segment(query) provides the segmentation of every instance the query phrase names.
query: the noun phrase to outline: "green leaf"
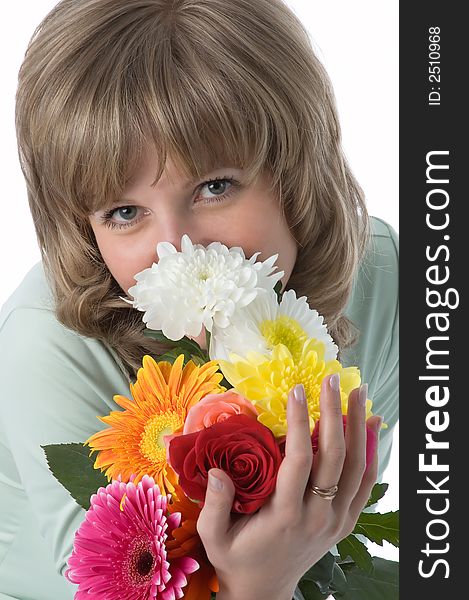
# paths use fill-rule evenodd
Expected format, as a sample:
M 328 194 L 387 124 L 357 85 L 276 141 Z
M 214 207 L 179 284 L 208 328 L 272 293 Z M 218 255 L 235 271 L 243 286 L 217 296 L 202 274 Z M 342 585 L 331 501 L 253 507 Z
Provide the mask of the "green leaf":
M 347 583 L 343 570 L 336 562 L 336 558 L 329 552 L 306 572 L 299 581 L 298 585 L 305 600 L 321 600 L 338 591 L 344 592 L 346 587 Z
M 305 581 L 312 582 L 316 585 L 319 591 L 322 595 L 326 594 L 326 595 L 330 594 L 330 587 L 333 577 L 335 562 L 334 556 L 329 551 L 303 575 L 300 580 L 300 583 Z
M 230 382 L 225 379 L 227 378 L 223 377 L 222 381 L 221 379 L 219 386 L 220 385 L 226 388 L 227 390 L 234 389 Z M 220 369 L 219 372 L 223 374 Z
M 164 361 L 168 362 L 172 364 L 174 363 L 177 357 L 173 355 L 175 354 L 171 351 L 169 351 L 162 355 L 157 356 L 153 356 L 157 362 Z
M 282 295 L 281 291 L 282 287 L 282 283 L 280 279 L 275 285 L 274 287 L 274 291 L 275 291 L 277 295 L 278 303 L 282 302 L 281 301 Z
M 347 586 L 345 592 L 334 594 L 335 600 L 396 600 L 399 596 L 399 563 L 397 562 L 375 557 L 373 559 L 373 569 L 372 573 L 368 573 L 362 570 L 352 563 L 342 565 L 346 575 L 347 581 Z
M 155 357 L 156 362 L 166 361 L 172 364 L 174 363 L 180 354 L 184 354 L 184 363 L 191 359 L 191 355 L 185 352 L 183 352 L 179 349 L 173 349 L 168 351 L 161 355 Z
M 199 365 L 204 364 L 208 361 L 198 355 L 195 355 L 189 350 L 178 346 L 168 351 L 164 354 L 158 357 L 157 358 L 157 362 L 165 360 L 173 364 L 175 361 L 181 354 L 184 355 L 184 364 L 192 360 Z
M 383 513 L 370 513 L 362 512 L 352 533 L 364 535 L 371 541 L 383 546 L 383 539 L 399 548 L 399 510 L 391 512 Z
M 369 499 L 365 507 L 366 508 L 373 505 L 379 501 L 385 494 L 390 484 L 384 483 L 376 483 L 373 488 Z
M 330 596 L 329 592 L 325 593 L 321 593 L 317 585 L 313 581 L 305 580 L 300 580 L 298 586 L 303 596 L 304 600 L 325 600 Z
M 192 362 L 193 361 L 195 365 L 200 366 L 206 364 L 207 360 L 201 357 L 202 356 L 193 355 L 192 353 L 191 358 Z
M 347 586 L 347 580 L 344 572 L 341 566 L 336 562 L 334 566 L 333 577 L 331 585 L 332 593 L 340 592 L 344 594 Z M 338 557 L 335 557 L 337 561 Z
M 169 339 L 161 332 L 163 331 L 146 329 L 144 331 L 144 335 L 152 338 L 166 345 L 173 347 L 172 350 L 179 348 L 189 354 L 193 354 L 205 358 L 207 362 L 207 354 L 196 341 L 184 336 L 180 339 L 176 341 Z
M 89 456 L 90 451 L 89 447 L 85 447 L 82 443 L 72 443 L 68 444 L 57 444 L 41 446 L 45 452 L 48 464 L 51 471 L 56 478 L 70 493 L 77 503 L 87 511 L 90 506 L 90 496 L 97 491 L 99 487 L 103 487 L 107 486 L 109 482 L 106 476 L 99 470 L 94 468 L 94 458 Z
M 151 338 L 155 339 L 157 341 L 170 345 L 174 345 L 178 342 L 173 341 L 168 338 L 159 330 L 154 330 L 146 328 L 143 332 L 144 335 Z
M 371 573 L 373 568 L 372 558 L 367 549 L 365 544 L 362 542 L 352 533 L 336 545 L 341 559 L 344 560 L 349 556 L 359 567 L 367 572 Z
M 207 354 L 200 346 L 197 342 L 191 339 L 184 336 L 184 337 L 177 341 L 177 346 L 187 351 L 192 354 L 199 356 L 205 359 L 205 362 L 207 362 L 208 358 Z

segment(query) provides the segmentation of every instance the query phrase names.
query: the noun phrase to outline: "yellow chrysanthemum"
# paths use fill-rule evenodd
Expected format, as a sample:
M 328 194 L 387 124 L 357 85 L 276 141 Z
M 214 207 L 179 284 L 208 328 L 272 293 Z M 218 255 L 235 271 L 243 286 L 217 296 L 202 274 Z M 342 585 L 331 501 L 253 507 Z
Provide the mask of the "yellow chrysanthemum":
M 360 374 L 358 367 L 343 367 L 338 360 L 324 361 L 324 343 L 312 337 L 304 342 L 301 352 L 293 352 L 284 344 L 276 344 L 270 357 L 251 351 L 245 358 L 230 353 L 230 361 L 219 361 L 223 374 L 238 392 L 247 398 L 255 405 L 259 412 L 258 420 L 271 429 L 276 437 L 285 436 L 287 429 L 286 406 L 289 391 L 297 384 L 302 383 L 305 388 L 309 414 L 311 432 L 320 414 L 320 394 L 321 382 L 325 376 L 335 373 L 340 374 L 342 413 L 347 415 L 348 394 L 361 383 Z M 367 418 L 371 413 L 371 401 L 367 399 Z
M 85 442 L 94 451 L 99 451 L 94 467 L 104 472 L 109 479 L 115 479 L 120 475 L 125 483 L 135 474 L 135 485 L 146 474 L 154 478 L 163 494 L 174 492 L 174 486 L 177 481 L 177 476 L 166 461 L 166 451 L 164 436 L 182 431 L 188 410 L 201 399 L 208 394 L 225 392 L 225 388 L 219 385 L 223 377 L 218 371 L 218 362 L 212 361 L 197 367 L 192 360 L 183 367 L 184 355 L 180 355 L 172 365 L 168 362 L 162 361 L 158 363 L 147 354 L 143 359 L 143 367 L 138 370 L 136 384 L 129 384 L 133 400 L 120 395 L 114 395 L 114 401 L 125 410 L 112 412 L 107 416 L 98 418 L 111 427 L 94 434 Z
M 274 348 L 277 344 L 282 344 L 288 348 L 292 355 L 293 360 L 299 360 L 302 355 L 302 351 L 304 344 L 308 339 L 305 331 L 297 321 L 286 315 L 282 315 L 274 320 L 266 320 L 260 323 L 259 329 L 267 343 L 269 347 Z

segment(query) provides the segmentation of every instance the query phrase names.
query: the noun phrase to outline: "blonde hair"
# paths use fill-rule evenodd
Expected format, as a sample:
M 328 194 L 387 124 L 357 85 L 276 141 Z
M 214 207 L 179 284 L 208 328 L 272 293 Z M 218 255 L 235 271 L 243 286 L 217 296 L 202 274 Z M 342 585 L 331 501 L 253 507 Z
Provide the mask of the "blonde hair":
M 16 121 L 19 152 L 44 267 L 54 293 L 57 318 L 66 327 L 111 345 L 133 378 L 145 353 L 159 355 L 165 348 L 143 335 L 142 313 L 118 298 L 123 293 L 100 256 L 88 216 L 118 198 L 150 143 L 157 153 L 156 180 L 160 178 L 169 155 L 188 177 L 201 178 L 216 166 L 230 163 L 246 170 L 248 183 L 267 170 L 298 246 L 298 257 L 287 287 L 307 296 L 309 303 L 323 315 L 340 349 L 347 347 L 357 335 L 350 321 L 343 315 L 369 235 L 368 217 L 362 193 L 343 156 L 337 112 L 329 78 L 314 53 L 307 31 L 291 10 L 280 0 L 62 0 L 39 25 L 28 47 L 19 75 L 16 110 Z

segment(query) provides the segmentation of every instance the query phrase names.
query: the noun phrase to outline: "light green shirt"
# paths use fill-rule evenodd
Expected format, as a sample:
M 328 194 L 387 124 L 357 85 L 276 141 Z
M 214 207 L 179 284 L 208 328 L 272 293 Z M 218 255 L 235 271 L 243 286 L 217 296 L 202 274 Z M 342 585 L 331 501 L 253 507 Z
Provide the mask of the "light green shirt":
M 0 599 L 41 600 L 71 600 L 78 586 L 70 584 L 63 576 L 72 547 L 74 535 L 85 514 L 49 471 L 41 445 L 83 441 L 103 427 L 97 417 L 119 409 L 112 399 L 116 393 L 129 397 L 129 381 L 114 351 L 99 341 L 81 336 L 61 325 L 55 318 L 51 296 L 40 261 L 30 271 L 0 311 L 0 379 L 3 383 L 0 401 Z M 362 381 L 369 384 L 369 396 L 373 401 L 373 413 L 382 415 L 389 428 L 381 432 L 380 451 L 380 475 L 388 463 L 393 429 L 398 417 L 398 254 L 396 233 L 383 221 L 372 218 L 373 236 L 370 250 L 358 273 L 347 313 L 361 331 L 360 341 L 341 358 L 344 365 L 355 364 L 361 368 Z

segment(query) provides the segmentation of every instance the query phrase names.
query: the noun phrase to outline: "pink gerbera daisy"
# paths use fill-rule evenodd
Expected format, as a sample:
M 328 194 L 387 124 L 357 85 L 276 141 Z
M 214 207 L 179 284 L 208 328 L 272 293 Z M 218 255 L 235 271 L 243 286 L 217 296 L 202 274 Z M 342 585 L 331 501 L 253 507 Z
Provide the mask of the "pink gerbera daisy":
M 188 556 L 168 561 L 165 542 L 171 532 L 180 525 L 181 513 L 168 514 L 167 506 L 170 496 L 161 495 L 160 490 L 152 478 L 146 475 L 137 485 L 116 480 L 105 488 L 101 487 L 91 498 L 91 505 L 82 524 L 75 535 L 73 552 L 68 562 L 68 568 L 65 575 L 72 583 L 80 585 L 75 600 L 93 599 L 120 600 L 128 599 L 139 600 L 155 599 L 162 600 L 172 600 L 183 597 L 182 589 L 187 583 L 186 576 L 199 568 L 198 562 Z

